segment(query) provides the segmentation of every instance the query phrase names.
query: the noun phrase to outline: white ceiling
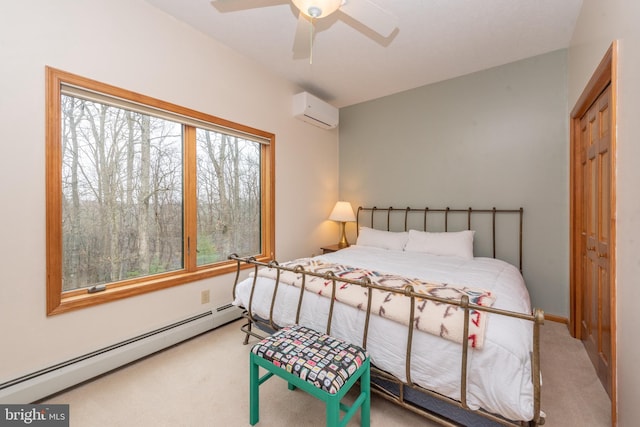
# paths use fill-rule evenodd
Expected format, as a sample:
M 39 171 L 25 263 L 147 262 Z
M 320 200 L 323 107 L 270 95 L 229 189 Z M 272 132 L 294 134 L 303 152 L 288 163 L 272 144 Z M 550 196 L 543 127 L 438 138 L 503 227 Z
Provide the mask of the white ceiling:
M 151 4 L 185 22 L 339 108 L 567 47 L 583 0 L 370 0 L 398 18 L 398 29 L 385 39 L 340 11 L 317 21 L 311 65 L 309 59 L 294 59 L 292 50 L 299 11 L 287 0 L 146 0 Z

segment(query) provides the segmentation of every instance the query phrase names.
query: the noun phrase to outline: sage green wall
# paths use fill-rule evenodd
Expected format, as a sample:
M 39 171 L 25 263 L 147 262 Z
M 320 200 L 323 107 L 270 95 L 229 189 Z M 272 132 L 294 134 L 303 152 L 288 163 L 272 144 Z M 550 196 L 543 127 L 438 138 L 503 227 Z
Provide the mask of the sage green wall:
M 345 108 L 340 110 L 339 152 L 340 198 L 352 202 L 354 208 L 361 205 L 426 207 L 524 208 L 524 275 L 534 305 L 552 314 L 569 317 L 568 255 L 569 247 L 568 140 L 567 50 L 561 50 Z

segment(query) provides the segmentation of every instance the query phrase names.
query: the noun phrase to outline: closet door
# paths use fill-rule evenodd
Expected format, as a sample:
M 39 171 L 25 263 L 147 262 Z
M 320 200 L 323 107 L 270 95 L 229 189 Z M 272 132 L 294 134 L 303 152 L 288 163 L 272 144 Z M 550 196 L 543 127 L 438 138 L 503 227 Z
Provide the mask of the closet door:
M 582 341 L 604 387 L 611 397 L 611 367 L 612 349 L 610 261 L 611 201 L 611 167 L 610 86 L 608 86 L 597 99 L 580 120 L 582 195 L 581 242 L 580 247 L 582 266 L 580 334 Z

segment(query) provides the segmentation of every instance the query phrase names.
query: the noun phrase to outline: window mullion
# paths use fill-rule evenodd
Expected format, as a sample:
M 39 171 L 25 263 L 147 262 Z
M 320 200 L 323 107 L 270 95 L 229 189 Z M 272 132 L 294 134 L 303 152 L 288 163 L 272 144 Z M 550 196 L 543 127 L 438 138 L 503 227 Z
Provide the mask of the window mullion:
M 184 231 L 184 249 L 185 269 L 188 271 L 195 271 L 197 264 L 197 210 L 196 161 L 196 130 L 193 126 L 183 125 L 184 163 L 184 223 L 183 227 Z

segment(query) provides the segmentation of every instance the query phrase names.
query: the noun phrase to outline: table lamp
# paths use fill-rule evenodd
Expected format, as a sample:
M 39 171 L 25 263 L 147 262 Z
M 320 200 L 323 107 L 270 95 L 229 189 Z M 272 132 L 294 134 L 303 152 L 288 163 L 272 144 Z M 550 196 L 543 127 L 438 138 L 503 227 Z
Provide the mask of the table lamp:
M 329 219 L 340 223 L 341 237 L 337 247 L 344 248 L 349 246 L 346 236 L 345 231 L 345 222 L 352 222 L 356 221 L 355 215 L 351 205 L 349 202 L 342 201 L 338 201 L 330 214 Z

